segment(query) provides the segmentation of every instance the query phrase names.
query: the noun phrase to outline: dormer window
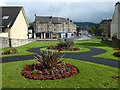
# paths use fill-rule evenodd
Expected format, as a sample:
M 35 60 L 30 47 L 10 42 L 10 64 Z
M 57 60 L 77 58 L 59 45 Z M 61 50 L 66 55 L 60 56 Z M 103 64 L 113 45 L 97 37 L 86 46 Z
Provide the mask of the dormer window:
M 2 20 L 3 19 L 8 19 L 10 17 L 8 16 L 3 16 Z

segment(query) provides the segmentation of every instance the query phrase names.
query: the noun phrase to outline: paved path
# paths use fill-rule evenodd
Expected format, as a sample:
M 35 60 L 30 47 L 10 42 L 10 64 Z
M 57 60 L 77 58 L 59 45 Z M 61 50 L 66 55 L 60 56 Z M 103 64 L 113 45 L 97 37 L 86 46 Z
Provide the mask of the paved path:
M 100 64 L 102 64 L 114 67 L 119 67 L 120 69 L 120 62 L 119 61 L 109 60 L 104 59 L 100 58 L 96 58 L 92 57 L 92 56 L 104 53 L 107 51 L 101 49 L 95 48 L 90 48 L 90 51 L 89 52 L 79 53 L 66 53 L 64 57 L 62 58 L 69 58 L 85 61 L 92 62 Z M 34 55 L 30 55 L 20 56 L 16 56 L 6 57 L 2 58 L 2 63 L 9 62 L 19 61 L 26 60 L 34 59 L 35 53 Z M 40 48 L 32 48 L 26 51 L 37 53 L 41 54 L 40 53 L 42 52 L 38 49 L 43 47 L 38 47 Z

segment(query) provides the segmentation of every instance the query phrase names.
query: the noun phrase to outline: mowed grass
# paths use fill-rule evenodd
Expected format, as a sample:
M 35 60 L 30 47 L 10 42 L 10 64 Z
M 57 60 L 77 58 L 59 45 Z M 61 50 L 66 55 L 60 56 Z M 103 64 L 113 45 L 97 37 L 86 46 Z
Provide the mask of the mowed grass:
M 119 60 L 120 62 L 120 59 L 116 57 L 113 56 L 113 53 L 116 51 L 114 51 L 112 46 L 105 44 L 100 41 L 100 39 L 96 39 L 98 40 L 87 40 L 75 41 L 75 46 L 77 46 L 81 48 L 81 50 L 79 51 L 75 51 L 78 52 L 85 52 L 89 51 L 89 48 L 86 47 L 89 47 L 98 48 L 106 50 L 106 53 L 105 53 L 98 55 L 93 56 L 93 57 L 102 58 L 115 60 Z M 14 54 L 4 55 L 1 57 L 16 56 L 22 55 L 26 55 L 35 54 L 32 52 L 28 52 L 27 50 L 31 48 L 35 48 L 45 46 L 55 45 L 57 41 L 36 41 L 38 42 L 33 42 L 29 44 L 21 46 L 16 48 L 17 49 L 19 53 L 18 54 Z M 71 51 L 61 51 L 64 53 L 71 53 Z M 4 48 L 3 51 L 10 49 L 11 48 Z
M 118 76 L 118 70 L 119 69 L 108 66 L 100 65 L 101 64 L 96 64 L 88 62 L 76 60 L 67 58 L 63 58 L 63 61 L 67 63 L 69 63 L 77 67 L 80 73 L 73 77 L 60 80 L 41 80 L 33 80 L 27 79 L 23 77 L 22 77 L 20 73 L 24 66 L 29 64 L 36 63 L 36 61 L 34 60 L 24 61 L 12 62 L 6 63 L 2 63 L 3 70 L 2 71 L 2 88 L 118 88 L 118 80 L 116 79 L 114 79 L 111 77 Z
M 31 48 L 35 48 L 44 46 L 55 45 L 57 43 L 54 41 L 35 41 L 37 42 L 33 42 L 29 44 L 28 44 L 18 47 L 16 47 L 16 48 L 18 52 L 18 54 L 15 54 L 3 55 L 3 57 L 13 56 L 26 55 L 34 54 L 35 53 L 31 52 L 26 51 Z M 3 51 L 12 49 L 10 48 L 5 48 L 3 49 L 1 50 Z
M 106 53 L 101 54 L 93 56 L 93 57 L 102 58 L 113 60 L 116 60 L 120 61 L 120 58 L 113 56 L 113 53 L 116 51 L 112 49 L 114 48 L 110 45 L 108 45 L 100 41 L 100 39 L 97 40 L 87 40 L 79 41 L 75 41 L 75 44 L 78 46 L 90 47 L 97 48 L 101 49 L 106 50 Z

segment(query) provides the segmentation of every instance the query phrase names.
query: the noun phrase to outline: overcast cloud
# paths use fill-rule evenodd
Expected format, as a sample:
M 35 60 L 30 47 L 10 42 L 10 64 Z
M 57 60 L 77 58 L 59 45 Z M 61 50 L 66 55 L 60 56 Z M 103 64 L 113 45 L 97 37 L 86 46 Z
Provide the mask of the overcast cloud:
M 26 15 L 29 21 L 30 22 L 34 21 L 34 14 L 42 16 L 50 16 L 50 15 L 62 17 L 69 18 L 73 20 L 73 21 L 80 22 L 92 22 L 99 23 L 102 19 L 111 18 L 112 18 L 114 11 L 114 6 L 115 2 L 18 2 L 20 3 L 16 2 L 5 2 L 4 5 L 13 5 L 18 6 L 16 5 L 23 6 L 26 13 Z

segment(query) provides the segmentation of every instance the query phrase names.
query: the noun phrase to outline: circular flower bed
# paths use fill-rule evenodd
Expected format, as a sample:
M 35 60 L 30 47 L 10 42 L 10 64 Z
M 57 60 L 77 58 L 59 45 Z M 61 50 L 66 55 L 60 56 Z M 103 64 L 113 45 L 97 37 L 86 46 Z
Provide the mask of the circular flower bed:
M 80 48 L 72 46 L 70 47 L 62 47 L 62 48 L 58 46 L 48 46 L 47 49 L 53 50 L 57 50 L 61 51 L 66 50 L 71 51 L 75 51 L 80 50 Z
M 115 52 L 113 55 L 116 57 L 120 57 L 120 52 Z
M 37 80 L 49 80 L 62 79 L 66 78 L 71 77 L 77 74 L 79 72 L 77 70 L 73 65 L 61 62 L 59 62 L 56 67 L 50 68 L 52 69 L 45 68 L 45 66 L 41 64 L 32 64 L 25 66 L 21 73 L 21 75 L 25 77 L 26 78 Z

